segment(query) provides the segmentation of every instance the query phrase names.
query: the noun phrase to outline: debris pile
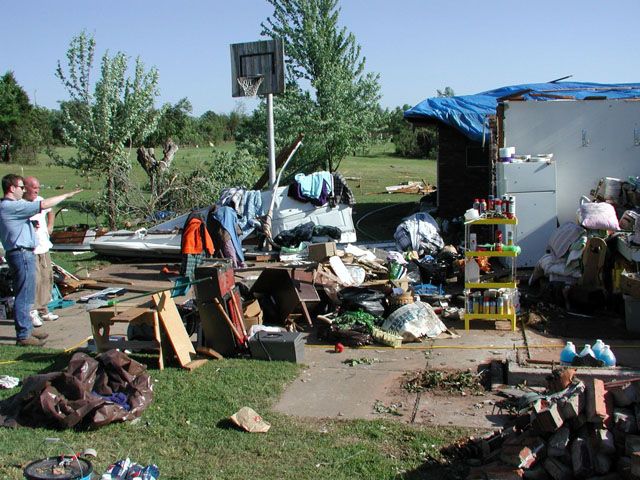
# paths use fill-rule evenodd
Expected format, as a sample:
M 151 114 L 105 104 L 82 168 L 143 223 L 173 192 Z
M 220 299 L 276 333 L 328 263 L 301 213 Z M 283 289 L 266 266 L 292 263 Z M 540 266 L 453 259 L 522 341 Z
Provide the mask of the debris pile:
M 596 378 L 581 380 L 574 378 L 575 369 L 567 368 L 555 371 L 547 393 L 528 397 L 529 402 L 520 412 L 512 426 L 483 437 L 472 439 L 462 449 L 470 464 L 474 465 L 467 479 L 507 478 L 550 479 L 559 480 L 578 478 L 637 478 L 640 474 L 640 379 L 618 381 L 606 383 Z

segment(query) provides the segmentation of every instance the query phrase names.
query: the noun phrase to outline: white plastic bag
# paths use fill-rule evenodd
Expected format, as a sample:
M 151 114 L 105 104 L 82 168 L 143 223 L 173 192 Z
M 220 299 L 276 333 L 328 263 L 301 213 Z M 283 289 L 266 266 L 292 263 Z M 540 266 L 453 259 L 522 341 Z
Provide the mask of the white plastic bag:
M 396 333 L 402 336 L 404 342 L 419 341 L 420 338 L 425 337 L 432 338 L 436 337 L 446 330 L 446 326 L 444 324 L 435 313 L 431 305 L 421 302 L 415 302 L 399 308 L 389 315 L 382 325 L 382 329 Z

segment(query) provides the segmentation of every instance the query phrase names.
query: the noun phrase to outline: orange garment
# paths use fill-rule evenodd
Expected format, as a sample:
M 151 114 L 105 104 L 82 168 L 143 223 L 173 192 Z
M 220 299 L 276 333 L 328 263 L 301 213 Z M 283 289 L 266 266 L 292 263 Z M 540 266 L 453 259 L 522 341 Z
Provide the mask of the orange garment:
M 198 254 L 203 253 L 203 249 L 211 256 L 214 252 L 214 248 L 212 240 L 201 219 L 199 218 L 192 218 L 185 227 L 182 236 L 182 254 Z M 203 239 L 205 244 L 203 248 Z

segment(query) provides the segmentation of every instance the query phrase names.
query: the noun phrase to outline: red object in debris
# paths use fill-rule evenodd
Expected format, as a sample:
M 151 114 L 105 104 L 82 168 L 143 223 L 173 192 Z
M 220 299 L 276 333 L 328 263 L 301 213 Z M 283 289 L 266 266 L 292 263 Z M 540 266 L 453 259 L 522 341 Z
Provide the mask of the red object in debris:
M 342 353 L 344 351 L 344 347 L 341 343 L 337 343 L 334 348 L 335 353 Z

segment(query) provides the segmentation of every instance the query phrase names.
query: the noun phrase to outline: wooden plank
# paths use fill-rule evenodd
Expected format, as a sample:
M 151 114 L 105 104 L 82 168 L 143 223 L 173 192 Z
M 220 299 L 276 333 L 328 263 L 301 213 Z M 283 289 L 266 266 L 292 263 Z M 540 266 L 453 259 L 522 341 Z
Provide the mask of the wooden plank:
M 196 352 L 183 324 L 182 319 L 173 300 L 167 292 L 161 292 L 151 296 L 158 311 L 158 315 L 181 366 L 183 367 L 191 361 L 191 354 L 195 355 Z
M 224 357 L 219 353 L 215 350 L 211 348 L 203 346 L 199 346 L 197 347 L 196 348 L 196 352 L 202 355 L 208 356 L 212 358 L 219 359 L 223 359 Z
M 146 314 L 152 313 L 153 315 L 154 311 L 147 308 L 141 308 L 137 307 L 135 308 L 130 308 L 115 316 L 110 319 L 113 322 L 117 322 L 128 323 Z
M 208 362 L 208 359 L 195 359 L 184 365 L 183 364 L 183 368 L 188 369 L 186 370 L 192 371 Z

